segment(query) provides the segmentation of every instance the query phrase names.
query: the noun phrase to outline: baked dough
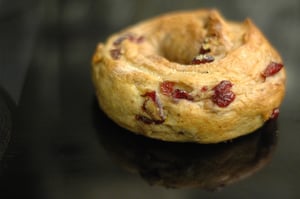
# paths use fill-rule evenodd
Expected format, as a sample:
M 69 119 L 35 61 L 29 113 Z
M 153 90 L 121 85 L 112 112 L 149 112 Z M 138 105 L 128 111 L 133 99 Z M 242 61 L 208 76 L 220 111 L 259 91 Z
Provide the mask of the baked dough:
M 232 139 L 252 132 L 262 126 L 267 120 L 277 118 L 279 110 L 285 91 L 285 82 L 286 76 L 281 57 L 249 18 L 242 23 L 227 21 L 215 10 L 195 10 L 169 13 L 142 22 L 110 36 L 106 42 L 98 45 L 92 61 L 92 77 L 100 107 L 115 123 L 133 132 L 149 137 L 167 141 L 215 143 Z

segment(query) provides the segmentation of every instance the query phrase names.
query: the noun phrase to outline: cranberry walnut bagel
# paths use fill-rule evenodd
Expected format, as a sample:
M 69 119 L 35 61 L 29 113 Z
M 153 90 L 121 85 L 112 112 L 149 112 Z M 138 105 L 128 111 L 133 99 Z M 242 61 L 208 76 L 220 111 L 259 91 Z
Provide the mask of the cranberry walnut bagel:
M 139 23 L 109 37 L 107 41 L 98 45 L 92 61 L 92 77 L 100 107 L 115 123 L 133 132 L 149 137 L 167 141 L 213 143 L 229 140 L 252 132 L 259 128 L 269 119 L 276 119 L 279 113 L 279 107 L 284 97 L 286 73 L 280 56 L 254 24 L 248 18 L 242 23 L 227 21 L 215 10 L 197 10 L 170 13 Z

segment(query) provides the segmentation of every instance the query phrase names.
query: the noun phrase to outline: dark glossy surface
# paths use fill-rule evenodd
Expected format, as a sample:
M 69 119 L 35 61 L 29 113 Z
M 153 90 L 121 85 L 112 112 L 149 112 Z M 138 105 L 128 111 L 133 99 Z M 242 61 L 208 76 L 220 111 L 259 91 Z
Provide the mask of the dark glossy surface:
M 300 176 L 300 100 L 300 85 L 297 81 L 300 71 L 298 66 L 300 62 L 300 4 L 299 0 L 251 1 L 232 0 L 228 1 L 178 1 L 151 1 L 135 0 L 126 1 L 108 0 L 66 1 L 27 1 L 23 4 L 4 1 L 0 1 L 0 24 L 12 28 L 17 24 L 7 25 L 9 20 L 21 13 L 31 13 L 32 21 L 31 25 L 24 25 L 24 20 L 19 23 L 23 29 L 7 29 L 1 29 L 1 42 L 6 44 L 16 40 L 19 34 L 29 34 L 31 39 L 22 38 L 28 42 L 19 43 L 26 55 L 0 45 L 2 57 L 17 61 L 18 65 L 11 64 L 9 68 L 16 71 L 27 69 L 27 72 L 6 79 L 17 81 L 9 81 L 13 88 L 23 87 L 22 93 L 17 89 L 9 90 L 0 98 L 0 139 L 0 198 L 49 198 L 53 199 L 136 198 L 170 198 L 174 199 L 223 198 L 300 198 L 299 180 Z M 282 55 L 288 75 L 287 92 L 278 120 L 269 123 L 254 134 L 220 145 L 208 145 L 165 143 L 134 135 L 113 124 L 97 107 L 90 78 L 90 60 L 97 43 L 116 31 L 128 25 L 158 14 L 173 10 L 192 9 L 202 7 L 217 7 L 228 19 L 241 20 L 249 16 L 257 24 Z M 0 71 L 2 75 L 4 65 L 11 62 L 1 60 Z M 38 7 L 38 11 L 33 16 L 30 8 Z M 12 96 L 8 99 L 10 94 L 17 96 L 19 91 L 20 100 Z M 32 29 L 37 28 L 38 32 L 34 35 Z

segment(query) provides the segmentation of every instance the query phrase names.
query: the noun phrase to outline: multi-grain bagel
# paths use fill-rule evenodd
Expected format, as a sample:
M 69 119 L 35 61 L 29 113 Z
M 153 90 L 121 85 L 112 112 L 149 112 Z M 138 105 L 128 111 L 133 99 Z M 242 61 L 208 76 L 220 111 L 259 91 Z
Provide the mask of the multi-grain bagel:
M 252 132 L 260 127 L 271 118 L 276 118 L 285 92 L 285 70 L 280 56 L 254 24 L 248 18 L 242 23 L 227 21 L 215 10 L 198 10 L 170 13 L 139 23 L 109 37 L 106 43 L 100 43 L 97 48 L 92 61 L 92 75 L 100 107 L 111 119 L 121 126 L 141 135 L 168 141 L 190 141 L 204 143 L 215 143 L 235 138 Z

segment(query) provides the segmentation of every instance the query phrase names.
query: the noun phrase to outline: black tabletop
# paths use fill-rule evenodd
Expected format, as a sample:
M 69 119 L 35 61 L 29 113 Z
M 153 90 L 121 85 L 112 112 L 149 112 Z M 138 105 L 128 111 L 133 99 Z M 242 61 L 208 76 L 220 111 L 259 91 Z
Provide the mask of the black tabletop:
M 188 0 L 184 1 L 175 0 L 159 1 L 132 0 L 128 1 L 106 0 L 69 1 L 49 0 L 0 1 L 0 84 L 0 198 L 49 198 L 53 199 L 134 198 L 170 198 L 174 199 L 221 198 L 300 198 L 299 180 L 300 176 L 300 132 L 300 87 L 296 80 L 300 72 L 298 65 L 300 61 L 300 4 L 299 0 L 249 1 L 239 0 L 219 1 L 215 0 L 199 1 Z M 170 11 L 203 8 L 218 8 L 226 18 L 240 21 L 250 17 L 282 55 L 287 73 L 287 92 L 277 120 L 268 122 L 260 129 L 252 134 L 229 142 L 213 145 L 204 145 L 188 143 L 167 143 L 135 135 L 117 126 L 98 108 L 90 75 L 91 58 L 98 42 L 103 41 L 111 34 L 127 26 L 156 15 Z

